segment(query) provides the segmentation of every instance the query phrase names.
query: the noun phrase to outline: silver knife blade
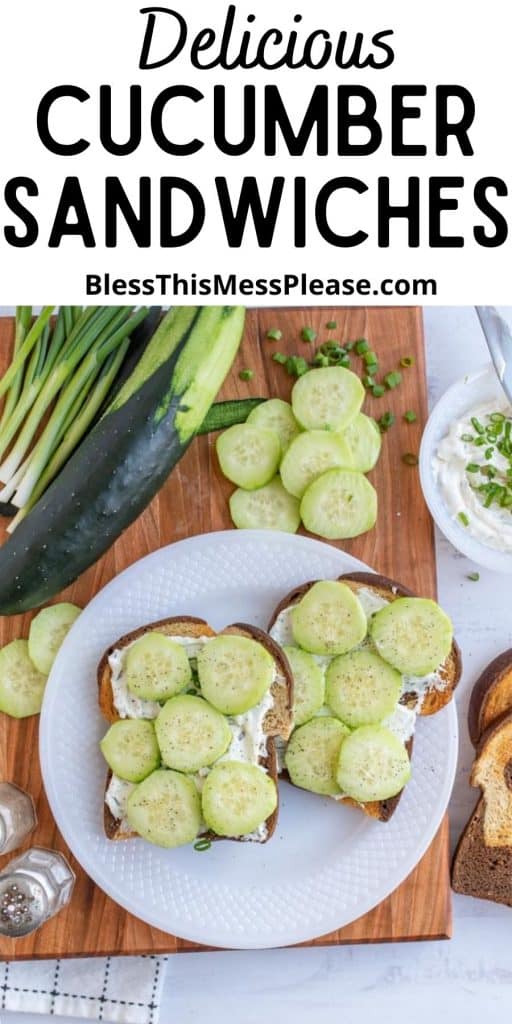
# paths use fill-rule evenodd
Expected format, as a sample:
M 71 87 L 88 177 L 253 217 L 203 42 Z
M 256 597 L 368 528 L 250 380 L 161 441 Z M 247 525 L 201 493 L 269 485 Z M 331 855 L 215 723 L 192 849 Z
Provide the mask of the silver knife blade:
M 512 403 L 512 334 L 508 325 L 495 307 L 491 306 L 477 306 L 476 311 L 498 376 L 508 400 Z

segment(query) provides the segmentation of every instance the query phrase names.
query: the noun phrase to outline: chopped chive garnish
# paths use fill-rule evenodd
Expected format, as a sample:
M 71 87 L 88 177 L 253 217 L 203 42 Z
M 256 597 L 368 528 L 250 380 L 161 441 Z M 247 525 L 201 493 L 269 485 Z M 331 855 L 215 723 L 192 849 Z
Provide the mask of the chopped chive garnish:
M 367 366 L 373 365 L 378 366 L 378 359 L 376 354 L 373 350 L 369 350 L 364 353 L 363 357 L 364 361 Z
M 475 416 L 471 418 L 471 423 L 476 432 L 480 435 L 481 435 L 485 432 L 485 428 L 484 427 Z
M 344 344 L 344 346 L 348 352 L 353 350 L 355 345 L 355 343 L 353 342 L 348 342 Z
M 370 375 L 365 375 L 362 379 L 363 386 L 367 389 L 371 389 L 376 385 L 376 381 L 374 377 Z
M 286 359 L 286 368 L 288 373 L 292 376 L 300 377 L 306 373 L 309 369 L 309 365 L 304 358 L 296 356 L 291 356 Z
M 409 466 L 417 466 L 419 461 L 417 455 L 411 452 L 402 454 L 402 462 Z
M 490 459 L 492 456 L 494 452 L 494 447 L 489 447 L 491 448 L 486 449 L 485 453 L 485 457 L 486 459 Z
M 314 366 L 326 367 L 330 365 L 329 357 L 321 352 L 318 352 L 315 356 L 313 362 Z
M 333 320 L 327 322 L 326 327 L 329 330 L 333 330 L 337 329 L 337 322 Z
M 487 443 L 486 438 L 482 436 L 478 436 L 474 442 L 475 446 L 481 447 Z
M 378 425 L 381 431 L 384 432 L 388 430 L 395 422 L 395 418 L 394 414 L 390 412 L 385 412 L 382 416 L 378 421 Z
M 355 344 L 355 348 L 358 355 L 363 355 L 368 352 L 370 347 L 368 342 L 364 339 L 359 339 Z
M 475 439 L 473 435 L 468 433 L 465 433 L 461 435 L 461 440 L 467 443 L 471 443 L 475 441 Z
M 475 473 L 479 472 L 480 468 L 479 464 L 473 463 L 468 463 L 466 466 L 466 471 L 469 473 Z
M 301 337 L 304 342 L 310 343 L 316 340 L 317 335 L 313 328 L 309 327 L 304 327 L 301 333 Z
M 469 525 L 469 518 L 465 512 L 459 512 L 458 517 L 459 521 L 466 527 Z
M 386 390 L 383 384 L 377 384 L 372 387 L 372 394 L 375 398 L 379 398 L 383 396 Z
M 399 371 L 394 371 L 387 374 L 384 378 L 384 382 L 387 388 L 391 390 L 397 387 L 401 383 L 402 377 Z
M 287 362 L 288 357 L 285 354 L 277 352 L 272 355 L 272 360 L 281 365 L 285 365 Z
M 250 369 L 243 369 L 239 374 L 240 380 L 245 381 L 250 381 L 254 375 L 254 371 Z
M 409 410 L 405 412 L 404 416 L 404 420 L 409 423 L 414 423 L 417 419 L 417 415 L 413 410 Z
M 413 366 L 414 366 L 415 362 L 414 358 L 409 356 L 405 357 L 403 357 L 400 361 L 400 363 L 401 367 L 405 368 L 409 368 Z
M 500 412 L 495 412 L 490 415 L 490 421 L 495 424 L 502 424 L 505 420 L 505 415 Z
M 480 574 L 477 572 L 471 572 L 473 573 L 469 573 L 467 577 L 470 581 L 474 582 L 478 582 L 480 579 Z
M 266 338 L 271 341 L 280 341 L 282 338 L 282 330 L 274 328 L 267 332 Z
M 210 849 L 212 844 L 210 840 L 206 839 L 203 839 L 196 842 L 193 847 L 195 851 L 200 852 L 204 852 Z

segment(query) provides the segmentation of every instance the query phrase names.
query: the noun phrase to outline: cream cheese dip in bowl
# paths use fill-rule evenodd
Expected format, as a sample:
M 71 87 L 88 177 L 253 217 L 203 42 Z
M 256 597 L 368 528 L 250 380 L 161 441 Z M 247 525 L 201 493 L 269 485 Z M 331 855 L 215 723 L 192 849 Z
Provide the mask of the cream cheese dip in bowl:
M 480 370 L 463 377 L 448 389 L 435 406 L 426 425 L 421 444 L 419 460 L 420 478 L 424 496 L 432 516 L 440 530 L 459 551 L 478 564 L 495 571 L 512 573 L 512 408 L 501 386 L 493 365 L 489 364 Z

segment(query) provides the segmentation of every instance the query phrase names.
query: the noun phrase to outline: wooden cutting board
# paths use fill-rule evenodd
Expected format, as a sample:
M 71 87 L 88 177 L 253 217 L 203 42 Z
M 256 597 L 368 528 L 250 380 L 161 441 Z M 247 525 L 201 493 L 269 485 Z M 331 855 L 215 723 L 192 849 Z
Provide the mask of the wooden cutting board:
M 414 367 L 402 371 L 403 386 L 379 400 L 369 399 L 364 408 L 378 417 L 389 408 L 396 416 L 396 425 L 385 435 L 382 456 L 372 477 L 379 494 L 380 510 L 377 529 L 345 545 L 346 551 L 424 595 L 435 596 L 436 587 L 433 527 L 421 494 L 417 469 L 402 463 L 403 452 L 417 452 L 427 409 L 424 350 L 421 313 L 418 308 L 384 309 L 323 309 L 253 310 L 248 313 L 245 336 L 237 362 L 224 388 L 223 397 L 262 395 L 289 397 L 292 381 L 271 356 L 276 350 L 309 355 L 310 347 L 300 339 L 301 329 L 306 325 L 316 329 L 319 341 L 331 337 L 348 341 L 366 336 L 377 353 L 384 373 L 397 368 L 402 356 L 413 357 Z M 57 831 L 44 794 L 38 762 L 38 718 L 15 722 L 0 714 L 0 779 L 14 782 L 34 795 L 40 824 L 28 843 L 61 849 L 69 859 L 78 877 L 71 905 L 32 936 L 17 940 L 0 939 L 0 960 L 109 954 L 166 953 L 195 950 L 202 948 L 155 930 L 129 915 L 98 890 L 71 855 Z M 172 487 L 166 485 L 147 510 L 106 555 L 66 592 L 66 598 L 82 606 L 116 574 L 139 558 L 161 546 L 195 534 L 231 527 L 226 501 L 232 488 L 221 478 L 216 465 L 213 437 L 197 438 L 173 474 Z M 451 933 L 448 830 L 445 819 L 432 846 L 408 879 L 381 905 L 347 927 L 316 940 L 312 945 L 448 938 Z M 30 615 L 0 619 L 0 644 L 28 634 Z M 12 320 L 0 320 L 0 371 L 7 364 L 13 332 Z M 281 328 L 284 338 L 278 343 L 265 339 L 269 328 Z M 418 420 L 412 426 L 402 420 L 405 410 L 415 410 Z M 240 381 L 238 372 L 247 367 L 255 373 L 250 383 Z M 337 329 L 327 333 L 325 323 L 336 319 Z M 1 869 L 9 858 L 0 859 Z

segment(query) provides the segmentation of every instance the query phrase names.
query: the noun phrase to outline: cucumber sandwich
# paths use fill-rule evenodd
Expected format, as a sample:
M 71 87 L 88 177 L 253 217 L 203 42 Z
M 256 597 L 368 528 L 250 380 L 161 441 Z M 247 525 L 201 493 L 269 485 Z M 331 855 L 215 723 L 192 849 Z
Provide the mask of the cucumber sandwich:
M 99 706 L 110 727 L 100 745 L 109 769 L 105 793 L 104 826 L 108 839 L 123 840 L 141 837 L 164 848 L 223 839 L 266 842 L 274 832 L 278 807 L 276 738 L 285 743 L 292 729 L 293 680 L 285 654 L 269 636 L 255 627 L 237 623 L 218 634 L 203 620 L 185 615 L 146 625 L 120 638 L 104 655 L 98 668 Z
M 449 618 L 434 601 L 415 597 L 410 591 L 386 577 L 369 573 L 355 573 L 334 580 L 308 582 L 287 595 L 273 613 L 268 632 L 285 650 L 294 678 L 294 729 L 288 743 L 279 743 L 280 774 L 299 787 L 361 808 L 367 815 L 382 821 L 390 820 L 410 775 L 414 728 L 417 715 L 432 715 L 450 701 L 461 674 L 461 659 Z

